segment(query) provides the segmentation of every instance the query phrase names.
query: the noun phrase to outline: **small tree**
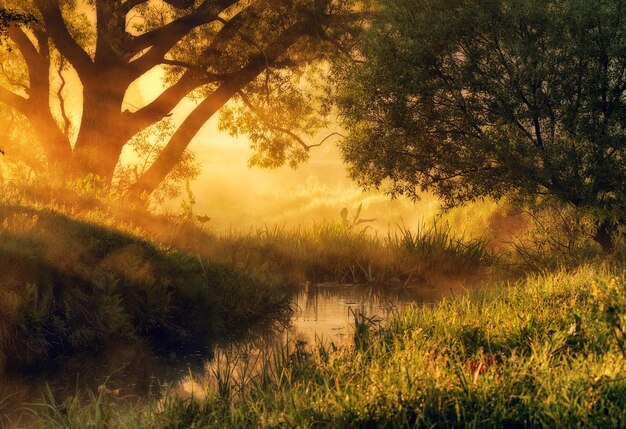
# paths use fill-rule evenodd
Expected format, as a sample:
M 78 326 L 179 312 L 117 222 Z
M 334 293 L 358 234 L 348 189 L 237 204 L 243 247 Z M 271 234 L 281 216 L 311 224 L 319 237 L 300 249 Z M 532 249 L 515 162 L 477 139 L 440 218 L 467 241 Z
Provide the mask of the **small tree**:
M 351 134 L 342 147 L 353 177 L 366 187 L 380 187 L 390 178 L 391 192 L 416 197 L 420 190 L 431 189 L 451 206 L 482 197 L 509 197 L 532 205 L 548 198 L 589 212 L 598 223 L 595 239 L 607 252 L 613 248 L 616 229 L 626 221 L 626 9 L 621 1 L 609 0 L 381 0 L 381 15 L 361 43 L 362 61 L 342 66 L 341 108 Z

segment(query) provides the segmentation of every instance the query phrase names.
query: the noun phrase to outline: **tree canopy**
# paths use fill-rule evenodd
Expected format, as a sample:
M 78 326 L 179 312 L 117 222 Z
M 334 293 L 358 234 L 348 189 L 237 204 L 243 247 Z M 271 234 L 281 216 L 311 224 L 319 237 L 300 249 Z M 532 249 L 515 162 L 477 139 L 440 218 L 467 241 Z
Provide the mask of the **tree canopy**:
M 123 149 L 148 129 L 154 128 L 164 142 L 143 170 L 134 175 L 124 172 L 125 183 L 133 194 L 151 193 L 185 156 L 188 145 L 207 121 L 230 101 L 220 125 L 226 130 L 250 134 L 256 153 L 252 162 L 273 167 L 287 162 L 295 165 L 308 157 L 309 138 L 325 125 L 326 105 L 302 88 L 303 71 L 348 50 L 364 16 L 363 2 L 356 0 L 17 0 L 4 0 L 0 5 L 20 13 L 32 14 L 37 20 L 28 27 L 13 25 L 7 30 L 12 50 L 0 74 L 0 100 L 27 118 L 44 152 L 46 165 L 65 175 L 76 176 L 97 176 L 108 182 L 112 181 Z M 143 106 L 128 106 L 125 101 L 129 86 L 155 67 L 165 71 L 164 90 L 157 98 Z M 79 118 L 73 117 L 67 111 L 66 77 L 72 68 L 82 83 L 82 110 Z M 169 119 L 173 111 L 186 97 L 195 100 L 197 104 L 182 121 L 174 126 Z
M 10 25 L 15 24 L 28 24 L 35 21 L 34 16 L 28 14 L 16 12 L 0 7 L 0 38 L 5 39 L 7 36 L 7 32 Z
M 508 197 L 530 204 L 549 197 L 592 213 L 600 224 L 597 240 L 608 250 L 612 230 L 626 221 L 626 8 L 621 0 L 546 0 L 382 0 L 380 16 L 361 42 L 361 61 L 344 64 L 341 94 L 341 109 L 351 134 L 342 147 L 352 175 L 364 186 L 379 187 L 388 182 L 390 192 L 417 197 L 420 190 L 432 190 L 451 205 L 485 197 Z

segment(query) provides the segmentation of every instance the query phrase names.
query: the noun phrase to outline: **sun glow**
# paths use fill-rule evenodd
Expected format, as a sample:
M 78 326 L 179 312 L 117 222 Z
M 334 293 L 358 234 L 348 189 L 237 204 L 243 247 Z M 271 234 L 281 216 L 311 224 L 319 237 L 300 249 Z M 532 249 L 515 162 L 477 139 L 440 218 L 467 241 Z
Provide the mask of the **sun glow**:
M 234 137 L 218 129 L 218 115 L 214 115 L 202 128 L 190 145 L 201 167 L 201 175 L 190 185 L 197 203 L 194 209 L 199 214 L 211 217 L 213 227 L 219 230 L 230 229 L 245 230 L 255 226 L 279 224 L 292 227 L 315 222 L 339 220 L 339 213 L 345 206 L 353 216 L 359 205 L 363 204 L 362 216 L 377 219 L 369 225 L 374 229 L 383 231 L 401 224 L 413 226 L 434 215 L 439 207 L 437 199 L 427 196 L 422 202 L 414 203 L 405 198 L 394 200 L 380 192 L 364 192 L 350 180 L 336 142 L 329 139 L 323 146 L 312 149 L 310 161 L 295 170 L 289 167 L 270 170 L 247 166 L 247 161 L 252 155 L 249 140 L 244 136 Z M 163 71 L 158 69 L 153 69 L 134 83 L 127 93 L 125 103 L 131 111 L 151 102 L 163 91 Z M 172 113 L 173 122 L 179 124 L 195 106 L 195 102 L 187 98 Z M 122 161 L 127 163 L 133 159 L 132 151 L 126 151 Z M 180 201 L 171 201 L 168 205 L 171 210 L 177 210 Z

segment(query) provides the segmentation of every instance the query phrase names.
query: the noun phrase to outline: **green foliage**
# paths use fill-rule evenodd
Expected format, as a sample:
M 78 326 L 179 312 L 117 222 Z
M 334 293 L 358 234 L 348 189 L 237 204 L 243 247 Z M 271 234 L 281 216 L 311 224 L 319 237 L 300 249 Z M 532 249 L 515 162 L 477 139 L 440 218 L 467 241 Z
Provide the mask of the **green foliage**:
M 308 159 L 310 142 L 315 135 L 330 124 L 327 117 L 330 113 L 323 101 L 324 94 L 313 94 L 309 83 L 305 81 L 301 74 L 286 74 L 280 70 L 261 76 L 248 86 L 249 95 L 242 92 L 220 112 L 220 129 L 229 131 L 233 136 L 246 135 L 250 140 L 254 154 L 249 161 L 249 165 L 270 168 L 276 168 L 288 164 L 294 168 Z
M 488 196 L 497 199 L 503 196 L 532 205 L 548 196 L 592 216 L 598 224 L 620 225 L 626 222 L 626 147 L 624 101 L 626 54 L 623 22 L 626 11 L 615 1 L 590 2 L 582 0 L 484 0 L 476 1 L 457 0 L 383 1 L 380 15 L 360 44 L 361 61 L 339 66 L 341 81 L 341 110 L 351 134 L 341 148 L 353 177 L 366 187 L 389 186 L 390 192 L 418 197 L 420 190 L 431 189 L 451 206 Z
M 626 359 L 626 284 L 621 277 L 614 277 L 602 278 L 593 282 L 592 289 L 597 307 L 603 321 L 607 324 L 611 336 Z

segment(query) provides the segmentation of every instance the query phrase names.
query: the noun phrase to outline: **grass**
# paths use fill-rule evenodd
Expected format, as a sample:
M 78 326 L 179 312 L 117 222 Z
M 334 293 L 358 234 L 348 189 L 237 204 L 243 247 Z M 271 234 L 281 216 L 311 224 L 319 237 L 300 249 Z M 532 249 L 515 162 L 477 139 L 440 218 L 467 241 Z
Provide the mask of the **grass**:
M 493 264 L 495 257 L 488 251 L 486 239 L 476 239 L 468 240 L 455 236 L 448 225 L 419 228 L 415 231 L 398 227 L 395 231 L 383 236 L 368 231 L 345 228 L 340 222 L 325 222 L 294 230 L 278 227 L 263 227 L 245 234 L 232 233 L 224 235 L 214 235 L 208 246 L 198 249 L 213 259 L 228 261 L 235 265 L 253 270 L 263 269 L 276 274 L 289 283 L 299 283 L 304 281 L 350 283 L 422 283 L 441 276 L 457 277 L 470 276 Z
M 185 217 L 151 213 L 142 207 L 135 207 L 111 193 L 100 194 L 84 184 L 80 186 L 75 184 L 60 191 L 55 188 L 35 187 L 5 190 L 4 200 L 15 206 L 33 206 L 55 210 L 69 217 L 141 237 L 156 245 L 198 255 L 205 259 L 229 264 L 248 271 L 278 278 L 284 283 L 319 282 L 361 283 L 370 282 L 384 283 L 393 280 L 422 282 L 442 276 L 471 276 L 496 260 L 489 250 L 487 237 L 474 234 L 471 239 L 457 235 L 449 224 L 443 221 L 438 224 L 421 226 L 414 230 L 399 226 L 395 230 L 383 235 L 360 223 L 359 211 L 351 222 L 339 217 L 335 220 L 290 229 L 276 225 L 266 225 L 246 232 L 236 231 L 217 233 L 210 229 L 210 224 L 199 223 L 190 208 Z
M 96 352 L 112 342 L 119 341 L 131 342 L 141 340 L 164 352 L 182 347 L 199 347 L 218 336 L 229 334 L 255 321 L 289 313 L 288 298 L 289 292 L 279 284 L 225 264 L 210 262 L 192 254 L 160 246 L 144 238 L 74 218 L 50 209 L 22 206 L 0 205 L 0 212 L 0 318 L 0 365 L 5 368 L 42 369 L 55 365 L 60 358 L 81 352 Z
M 123 428 L 300 427 L 625 427 L 626 421 L 626 273 L 623 268 L 585 266 L 572 272 L 560 271 L 550 274 L 536 275 L 514 284 L 491 285 L 462 297 L 447 299 L 432 307 L 415 307 L 379 329 L 356 329 L 355 347 L 334 348 L 330 347 L 305 348 L 301 343 L 286 343 L 268 353 L 259 371 L 238 370 L 250 366 L 250 354 L 244 353 L 242 359 L 223 359 L 216 363 L 201 395 L 195 400 L 170 397 L 136 408 L 125 407 L 112 398 L 101 395 L 89 405 L 69 409 L 53 403 L 37 410 L 36 426 L 49 428 L 110 427 Z
M 323 427 L 552 427 L 592 426 L 615 427 L 626 426 L 626 292 L 624 268 L 616 261 L 612 268 L 601 263 L 545 274 L 536 274 L 512 284 L 490 284 L 459 298 L 450 298 L 432 307 L 414 307 L 383 326 L 375 316 L 354 313 L 354 343 L 352 347 L 283 342 L 268 350 L 237 349 L 219 352 L 206 378 L 194 381 L 198 387 L 195 399 L 167 395 L 131 406 L 103 389 L 84 402 L 82 393 L 59 404 L 51 394 L 42 405 L 30 405 L 33 426 L 50 428 Z M 289 314 L 287 284 L 307 281 L 394 284 L 399 286 L 446 277 L 475 277 L 496 261 L 486 239 L 458 236 L 446 222 L 378 235 L 358 225 L 328 222 L 292 230 L 269 226 L 245 233 L 216 234 L 190 219 L 153 215 L 139 208 L 121 209 L 119 202 L 104 205 L 89 192 L 84 200 L 35 202 L 18 194 L 5 195 L 0 206 L 0 365 L 6 369 L 48 369 L 74 353 L 96 353 L 114 342 L 146 342 L 159 352 L 207 343 L 218 335 L 231 335 L 249 324 Z
M 231 333 L 255 321 L 289 314 L 287 285 L 311 281 L 392 283 L 402 285 L 442 275 L 455 276 L 471 275 L 492 262 L 484 240 L 464 240 L 455 236 L 449 227 L 422 228 L 415 232 L 403 229 L 383 237 L 341 222 L 319 224 L 295 230 L 265 227 L 249 233 L 218 235 L 187 219 L 152 214 L 138 207 L 126 207 L 111 196 L 99 196 L 90 188 L 84 192 L 69 189 L 64 193 L 50 189 L 43 197 L 5 188 L 0 205 L 0 335 L 0 368 L 32 370 L 53 368 L 64 357 L 83 352 L 97 352 L 113 341 L 145 341 L 162 352 L 182 347 L 206 344 L 210 338 Z

